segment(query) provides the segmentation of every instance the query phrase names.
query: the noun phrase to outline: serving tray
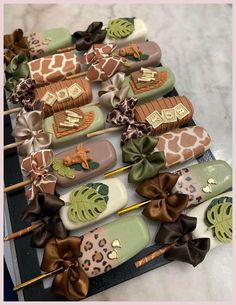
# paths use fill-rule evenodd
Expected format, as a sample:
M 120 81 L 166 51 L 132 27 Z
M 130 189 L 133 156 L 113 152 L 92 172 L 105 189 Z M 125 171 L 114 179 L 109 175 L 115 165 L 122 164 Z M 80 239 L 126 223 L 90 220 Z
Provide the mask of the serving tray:
M 163 257 L 163 255 L 143 266 L 137 269 L 134 264 L 136 260 L 157 249 L 156 245 L 148 246 L 148 247 L 128 261 L 104 274 L 100 275 L 89 280 L 89 291 L 87 297 L 91 296 L 130 279 L 169 263 L 171 262 Z M 31 235 L 29 234 L 12 241 L 15 247 L 16 255 L 21 281 L 24 282 L 31 278 L 38 276 L 41 272 L 36 248 L 30 248 L 30 241 Z M 26 226 L 30 224 L 20 220 L 20 216 L 27 203 L 24 188 L 7 194 L 7 201 L 10 217 L 12 232 L 15 232 L 26 227 Z M 23 180 L 16 148 L 4 152 L 4 176 L 5 186 L 11 185 Z M 45 288 L 42 282 L 33 285 L 22 290 L 25 301 L 66 301 L 64 297 L 58 296 L 52 293 L 50 288 Z M 12 129 L 10 116 L 4 116 L 4 145 L 14 142 L 14 138 L 11 135 Z M 209 161 L 215 159 L 210 149 L 208 150 L 201 157 L 197 158 L 198 163 Z M 170 96 L 168 97 L 179 95 L 175 88 L 164 97 Z M 186 126 L 192 126 L 196 125 L 193 119 L 191 120 Z M 7 110 L 8 108 L 5 96 L 4 97 L 4 110 Z

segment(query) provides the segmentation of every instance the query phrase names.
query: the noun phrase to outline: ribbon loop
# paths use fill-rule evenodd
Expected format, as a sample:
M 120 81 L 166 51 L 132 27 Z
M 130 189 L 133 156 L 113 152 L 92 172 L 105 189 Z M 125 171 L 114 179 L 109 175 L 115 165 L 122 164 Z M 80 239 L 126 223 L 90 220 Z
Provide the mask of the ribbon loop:
M 184 262 L 191 264 L 195 267 L 196 266 L 203 261 L 206 255 L 210 248 L 210 239 L 206 238 L 192 239 L 192 232 L 196 227 L 197 222 L 197 218 L 184 215 L 180 215 L 177 221 L 172 223 L 162 223 L 162 224 L 156 236 L 155 241 L 158 245 L 165 245 L 174 244 L 173 248 L 164 255 L 170 260 L 176 260 Z
M 68 233 L 65 228 L 61 219 L 59 216 L 59 212 L 60 208 L 64 205 L 64 201 L 54 195 L 41 193 L 37 193 L 34 198 L 29 204 L 26 208 L 22 215 L 22 219 L 31 222 L 38 222 L 43 224 L 41 226 L 33 230 L 31 240 L 31 247 L 44 247 L 45 243 L 52 237 L 62 238 L 62 239 L 67 237 Z
M 34 196 L 40 191 L 44 193 L 54 194 L 54 190 L 56 185 L 56 177 L 49 173 L 48 167 L 52 164 L 53 158 L 53 151 L 49 149 L 45 149 L 40 151 L 31 153 L 29 156 L 23 159 L 21 165 L 21 169 L 25 172 L 27 176 L 30 176 L 33 181 L 32 186 L 28 191 L 27 189 L 26 195 L 29 200 L 33 200 Z
M 64 239 L 51 238 L 45 246 L 41 268 L 44 272 L 49 272 L 59 268 L 60 267 L 64 267 L 64 271 L 60 273 L 56 274 L 52 285 L 52 289 L 54 293 L 64 296 L 68 299 L 74 301 L 80 300 L 86 296 L 88 292 L 89 280 L 86 274 L 79 264 L 78 258 L 80 254 L 80 247 L 82 240 L 80 237 L 73 237 L 71 236 Z
M 78 51 L 88 50 L 92 45 L 93 44 L 98 43 L 102 43 L 104 40 L 106 36 L 106 29 L 102 29 L 104 23 L 100 22 L 92 22 L 88 27 L 86 31 L 77 31 L 73 33 L 72 38 L 73 44 L 74 42 Z
M 122 158 L 124 163 L 134 163 L 129 173 L 128 177 L 128 181 L 132 183 L 136 182 L 140 182 L 149 178 L 156 176 L 161 169 L 165 168 L 165 157 L 164 152 L 153 152 L 159 140 L 150 136 L 144 136 L 136 139 L 131 139 L 123 145 L 122 150 Z
M 171 173 L 165 172 L 167 173 L 160 173 L 155 177 L 151 179 L 146 180 L 140 183 L 136 189 L 136 192 L 140 195 L 146 198 L 151 199 L 150 203 L 146 205 L 143 211 L 143 215 L 152 220 L 158 221 L 169 222 L 173 222 L 177 220 L 183 210 L 187 207 L 189 196 L 184 194 L 171 195 L 171 191 L 177 182 L 180 175 Z
M 27 156 L 32 152 L 47 148 L 50 146 L 52 139 L 52 134 L 43 131 L 43 111 L 33 111 L 31 112 L 27 112 L 17 117 L 16 125 L 13 130 L 12 135 L 14 137 L 19 141 L 25 140 L 19 147 L 19 155 L 23 156 Z

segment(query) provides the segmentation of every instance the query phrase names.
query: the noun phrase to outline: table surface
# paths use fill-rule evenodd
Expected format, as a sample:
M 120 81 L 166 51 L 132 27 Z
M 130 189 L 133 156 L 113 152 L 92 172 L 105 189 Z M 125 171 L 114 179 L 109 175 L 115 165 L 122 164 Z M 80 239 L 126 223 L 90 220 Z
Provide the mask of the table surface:
M 204 126 L 211 136 L 212 140 L 212 151 L 216 159 L 226 160 L 230 165 L 232 161 L 232 125 L 231 106 L 232 102 L 231 90 L 232 67 L 231 40 L 231 6 L 222 4 L 200 5 L 187 4 L 169 5 L 96 5 L 96 11 L 93 5 L 86 5 L 76 4 L 71 10 L 71 5 L 51 4 L 47 5 L 17 4 L 12 5 L 6 4 L 4 11 L 4 33 L 10 33 L 17 28 L 22 28 L 25 34 L 50 28 L 63 26 L 70 29 L 71 33 L 77 30 L 83 30 L 93 21 L 103 21 L 105 25 L 110 18 L 125 16 L 126 17 L 136 17 L 145 20 L 149 31 L 148 38 L 155 41 L 160 45 L 162 52 L 162 64 L 168 66 L 174 71 L 176 78 L 176 87 L 180 95 L 187 95 L 194 104 L 194 119 L 196 124 Z M 231 301 L 232 287 L 232 249 L 230 244 L 210 251 L 203 263 L 195 268 L 184 263 L 174 262 L 104 291 L 85 300 L 89 301 L 121 301 L 125 300 L 136 301 Z M 5 255 L 13 281 L 16 281 L 10 254 L 9 244 L 4 246 Z M 114 135 L 109 138 L 115 146 L 119 147 L 119 137 Z M 152 234 L 156 232 L 153 224 L 149 224 Z M 129 196 L 129 202 L 134 202 L 135 194 Z M 98 101 L 95 93 L 93 102 Z M 122 180 L 126 182 L 124 174 Z M 117 157 L 120 161 L 120 153 Z

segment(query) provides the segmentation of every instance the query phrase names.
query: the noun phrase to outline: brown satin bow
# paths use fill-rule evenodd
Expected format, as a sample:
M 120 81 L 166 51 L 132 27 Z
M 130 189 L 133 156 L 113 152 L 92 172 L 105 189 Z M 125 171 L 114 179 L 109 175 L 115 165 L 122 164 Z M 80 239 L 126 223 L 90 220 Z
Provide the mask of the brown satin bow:
M 206 255 L 210 248 L 210 239 L 206 238 L 192 239 L 192 233 L 195 229 L 197 224 L 197 218 L 184 215 L 180 215 L 177 221 L 173 223 L 162 223 L 162 224 L 156 236 L 155 240 L 156 244 L 161 246 L 165 245 L 169 245 L 173 244 L 173 247 L 166 254 L 165 252 L 165 257 L 170 260 L 176 260 L 184 262 L 191 264 L 195 267 L 196 266 L 203 261 Z
M 41 268 L 45 272 L 49 272 L 62 267 L 65 269 L 60 273 L 56 274 L 52 285 L 52 289 L 54 293 L 64 296 L 68 299 L 72 301 L 76 301 L 80 300 L 86 296 L 88 292 L 89 280 L 86 274 L 79 264 L 78 258 L 80 254 L 80 246 L 83 238 L 71 236 L 61 240 L 57 238 L 51 238 L 45 246 Z
M 113 44 L 93 44 L 91 48 L 84 55 L 80 57 L 80 62 L 83 64 L 90 64 L 86 74 L 86 78 L 91 81 L 104 81 L 108 79 L 118 71 L 119 67 L 127 62 L 126 59 L 116 55 L 116 56 L 112 54 L 117 45 Z
M 65 228 L 63 223 L 59 215 L 59 211 L 62 206 L 64 206 L 64 202 L 57 196 L 51 194 L 37 193 L 32 201 L 27 206 L 23 214 L 22 219 L 31 222 L 37 222 L 42 224 L 41 226 L 33 230 L 31 238 L 31 247 L 44 247 L 45 243 L 52 237 L 56 237 L 62 239 L 67 237 L 68 233 Z
M 131 139 L 134 139 L 139 138 L 145 135 L 149 135 L 153 130 L 152 126 L 147 123 L 139 123 L 135 121 L 134 114 L 134 108 L 138 101 L 138 99 L 134 98 L 126 98 L 126 99 L 118 104 L 112 111 L 108 113 L 106 121 L 109 123 L 113 123 L 114 125 L 121 126 L 123 125 L 126 126 L 126 130 L 121 134 L 121 145 L 125 144 L 127 142 Z
M 31 112 L 26 112 L 17 118 L 16 124 L 13 130 L 12 135 L 14 137 L 19 141 L 25 140 L 20 146 L 18 151 L 20 156 L 27 156 L 32 152 L 37 151 L 48 148 L 50 146 L 52 139 L 52 134 L 43 131 L 43 111 L 33 111 Z
M 23 36 L 23 32 L 21 29 L 17 29 L 11 34 L 4 35 L 4 49 L 6 49 L 6 51 L 4 53 L 4 59 L 5 63 L 9 64 L 13 57 L 20 54 L 24 54 L 28 56 L 29 56 L 29 51 L 27 37 Z
M 189 196 L 184 194 L 176 194 L 172 195 L 171 191 L 177 182 L 180 175 L 171 173 L 165 172 L 167 173 L 162 173 L 151 179 L 146 180 L 140 183 L 136 189 L 136 192 L 140 195 L 147 198 L 151 199 L 151 202 L 146 205 L 143 211 L 143 215 L 152 220 L 167 222 L 175 222 L 183 210 L 187 207 Z
M 33 200 L 34 196 L 39 192 L 54 194 L 57 179 L 54 175 L 50 174 L 48 168 L 52 164 L 53 160 L 53 151 L 49 149 L 45 149 L 40 151 L 31 153 L 30 156 L 23 159 L 21 164 L 21 168 L 27 175 L 31 177 L 32 181 L 32 187 L 26 191 L 26 195 L 29 200 Z

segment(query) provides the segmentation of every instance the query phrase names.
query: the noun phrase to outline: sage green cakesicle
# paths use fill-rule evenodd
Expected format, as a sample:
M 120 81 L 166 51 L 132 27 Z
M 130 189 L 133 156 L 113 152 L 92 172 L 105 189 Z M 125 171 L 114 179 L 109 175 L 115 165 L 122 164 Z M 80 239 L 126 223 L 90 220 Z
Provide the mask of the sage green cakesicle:
M 157 67 L 155 68 L 151 67 L 150 69 L 157 72 L 157 76 L 161 73 L 166 73 L 166 79 L 162 81 L 155 87 L 155 84 L 151 87 L 152 89 L 149 88 L 149 85 L 152 85 L 152 82 L 141 82 L 147 86 L 142 90 L 142 92 L 135 91 L 133 87 L 131 86 L 132 80 L 132 74 L 131 74 L 125 78 L 122 84 L 122 88 L 123 87 L 129 86 L 129 90 L 127 96 L 128 97 L 134 97 L 138 98 L 141 102 L 152 100 L 152 99 L 161 97 L 173 90 L 175 82 L 175 77 L 172 71 L 167 67 Z M 134 85 L 134 80 L 133 83 Z
M 65 135 L 57 138 L 54 129 L 55 121 L 54 116 L 59 114 L 60 113 L 55 113 L 54 115 L 49 117 L 44 120 L 44 130 L 52 134 L 52 140 L 51 147 L 55 148 L 58 147 L 62 147 L 67 146 L 78 143 L 87 133 L 93 132 L 98 130 L 104 128 L 105 123 L 103 114 L 100 108 L 96 106 L 83 106 L 78 108 L 84 113 L 85 117 L 87 112 L 88 113 L 93 113 L 93 119 L 91 123 L 88 127 L 78 131 L 71 134 Z
M 189 200 L 188 207 L 199 204 L 216 196 L 228 190 L 232 187 L 232 169 L 228 163 L 224 161 L 220 160 L 215 160 L 211 161 L 205 162 L 193 165 L 187 168 L 184 168 L 176 172 L 180 175 L 180 176 L 176 184 L 171 192 L 172 194 L 181 193 L 189 195 Z
M 51 55 L 57 52 L 58 49 L 72 46 L 72 40 L 70 32 L 65 28 L 53 28 L 55 29 L 51 29 L 41 32 L 36 32 L 29 35 L 28 40 L 29 47 L 30 53 L 33 58 L 36 58 L 44 56 Z
M 108 271 L 127 261 L 138 253 L 148 245 L 150 241 L 150 237 L 147 225 L 141 217 L 134 215 L 135 216 L 125 217 L 109 223 L 90 232 L 84 235 L 83 238 L 80 249 L 83 254 L 79 259 L 80 266 L 85 266 L 84 271 L 87 273 L 88 277 L 93 277 Z

